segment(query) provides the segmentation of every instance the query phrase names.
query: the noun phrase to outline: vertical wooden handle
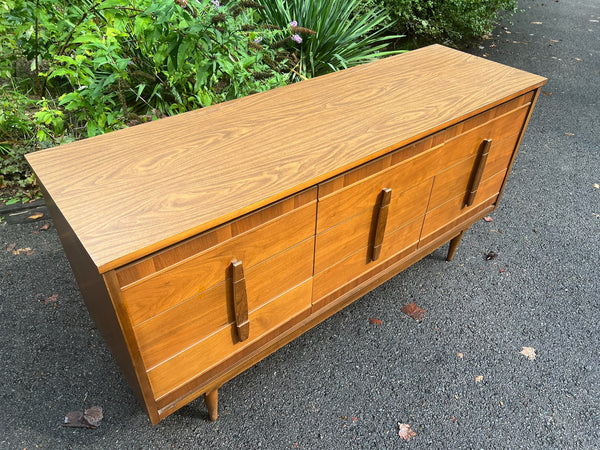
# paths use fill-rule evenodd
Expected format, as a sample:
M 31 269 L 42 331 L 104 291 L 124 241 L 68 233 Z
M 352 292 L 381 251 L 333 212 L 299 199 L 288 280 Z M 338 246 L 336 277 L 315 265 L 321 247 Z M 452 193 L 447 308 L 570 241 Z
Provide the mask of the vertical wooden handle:
M 238 337 L 241 342 L 248 338 L 249 334 L 248 305 L 245 281 L 242 262 L 235 259 L 232 263 L 232 280 L 233 288 L 234 308 L 237 331 Z
M 482 147 L 475 170 L 471 181 L 470 186 L 467 192 L 467 196 L 465 200 L 465 206 L 471 206 L 474 202 L 481 179 L 484 170 L 492 140 L 487 138 L 483 143 Z
M 392 190 L 388 188 L 385 188 L 381 190 L 380 199 L 375 228 L 375 232 L 373 241 L 373 245 L 371 253 L 371 261 L 376 261 L 379 257 L 381 252 L 388 215 L 389 206 L 391 199 Z

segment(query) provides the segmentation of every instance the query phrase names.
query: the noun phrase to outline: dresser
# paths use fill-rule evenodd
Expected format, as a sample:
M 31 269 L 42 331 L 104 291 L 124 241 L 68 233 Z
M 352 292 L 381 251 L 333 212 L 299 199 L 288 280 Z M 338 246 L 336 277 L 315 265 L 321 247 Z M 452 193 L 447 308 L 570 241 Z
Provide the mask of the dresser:
M 155 424 L 195 398 L 204 396 L 211 420 L 217 419 L 219 386 L 442 245 L 450 242 L 447 260 L 451 260 L 465 231 L 475 222 L 496 209 L 544 78 L 438 45 L 428 47 L 251 96 L 27 155 L 40 184 L 87 308 L 141 405 Z

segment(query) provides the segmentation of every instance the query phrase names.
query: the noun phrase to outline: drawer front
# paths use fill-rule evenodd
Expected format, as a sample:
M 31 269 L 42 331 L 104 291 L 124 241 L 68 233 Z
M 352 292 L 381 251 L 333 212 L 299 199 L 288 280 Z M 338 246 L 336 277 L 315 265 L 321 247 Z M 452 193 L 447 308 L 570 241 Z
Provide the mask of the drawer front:
M 377 193 L 373 193 L 371 200 L 371 208 L 366 209 L 349 219 L 318 234 L 316 238 L 315 251 L 315 274 L 320 273 L 328 267 L 369 246 L 373 232 L 373 222 L 376 210 L 373 206 L 377 203 Z M 392 192 L 384 238 L 384 247 L 387 246 L 388 236 L 407 224 L 424 215 L 427 204 L 427 199 L 431 191 L 432 179 L 429 179 L 404 192 Z
M 233 290 L 232 278 L 228 278 L 223 281 L 179 304 L 133 327 L 145 368 L 150 369 L 199 342 L 223 327 L 235 325 Z M 314 238 L 311 237 L 289 249 L 274 256 L 244 271 L 248 306 L 248 311 L 250 315 L 277 296 L 312 278 Z M 250 320 L 250 331 L 256 325 Z
M 313 236 L 316 210 L 316 203 L 312 202 L 280 217 L 173 265 L 122 288 L 122 297 L 132 323 L 135 326 L 229 278 L 232 260 L 241 260 L 246 271 L 256 265 Z
M 318 234 L 366 210 L 372 211 L 376 204 L 382 188 L 392 189 L 392 200 L 400 194 L 425 181 L 437 173 L 444 164 L 444 155 L 440 151 L 440 147 L 436 147 L 417 156 L 324 197 L 319 197 L 319 202 L 317 222 L 317 230 Z M 393 209 L 390 207 L 390 214 L 394 214 Z
M 505 170 L 489 178 L 481 183 L 472 205 L 468 207 L 464 207 L 464 199 L 466 197 L 462 194 L 444 203 L 426 214 L 419 245 L 422 246 L 430 242 L 445 231 L 460 223 L 463 220 L 479 210 L 484 206 L 490 206 L 494 204 L 504 181 L 506 174 Z
M 309 280 L 265 304 L 253 312 L 249 314 L 250 332 L 248 339 L 242 342 L 238 341 L 235 327 L 230 324 L 225 325 L 201 341 L 189 348 L 148 371 L 148 376 L 154 395 L 158 399 L 205 372 L 238 352 L 242 352 L 247 348 L 251 349 L 252 344 L 262 336 L 281 326 L 298 314 L 310 308 L 312 284 Z
M 318 303 L 321 299 L 334 291 L 340 290 L 340 294 L 344 293 L 342 287 L 369 270 L 377 268 L 377 264 L 370 262 L 370 252 L 367 246 L 346 258 L 327 268 L 314 276 L 313 285 L 313 302 Z M 384 243 L 379 259 L 377 263 L 384 261 L 403 252 L 410 253 L 416 249 L 423 222 L 421 217 L 385 236 Z
M 479 163 L 478 154 L 485 139 L 491 139 L 491 144 L 482 177 L 482 181 L 506 169 L 515 150 L 516 144 L 526 116 L 528 107 L 525 106 L 504 115 L 455 138 L 444 144 L 444 151 L 456 154 L 460 158 L 467 157 L 455 164 L 449 166 L 436 175 L 430 200 L 428 210 L 434 209 L 443 203 L 452 199 L 459 195 L 466 195 L 473 175 Z

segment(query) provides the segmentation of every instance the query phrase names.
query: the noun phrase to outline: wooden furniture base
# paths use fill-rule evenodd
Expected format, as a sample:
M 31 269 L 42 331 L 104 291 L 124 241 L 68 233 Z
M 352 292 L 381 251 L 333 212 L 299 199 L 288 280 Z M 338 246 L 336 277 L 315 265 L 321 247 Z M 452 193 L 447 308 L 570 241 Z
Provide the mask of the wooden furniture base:
M 457 250 L 461 240 L 464 234 L 464 231 L 461 231 L 459 234 L 450 241 L 448 252 L 446 260 L 448 261 L 452 261 Z
M 212 421 L 216 421 L 218 417 L 218 388 L 204 394 L 204 398 L 205 402 L 209 415 L 209 419 Z
M 467 228 L 497 207 L 544 78 L 436 45 L 252 96 L 26 156 L 40 181 L 50 211 L 88 309 L 153 425 L 202 394 L 212 421 L 218 418 L 218 392 L 219 386 L 450 240 L 447 261 L 452 259 Z

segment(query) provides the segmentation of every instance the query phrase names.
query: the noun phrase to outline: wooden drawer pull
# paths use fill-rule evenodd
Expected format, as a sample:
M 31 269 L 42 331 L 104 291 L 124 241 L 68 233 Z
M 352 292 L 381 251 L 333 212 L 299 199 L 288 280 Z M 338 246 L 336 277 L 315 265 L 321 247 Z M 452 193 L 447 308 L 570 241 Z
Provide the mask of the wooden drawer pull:
M 248 338 L 249 334 L 248 305 L 245 280 L 242 261 L 234 260 L 232 263 L 232 279 L 234 303 L 234 308 L 237 331 L 238 337 L 241 342 Z
M 484 170 L 492 140 L 487 138 L 483 143 L 482 147 L 475 170 L 471 181 L 470 186 L 467 192 L 467 196 L 465 200 L 465 206 L 471 206 L 474 202 L 481 179 Z
M 371 254 L 371 261 L 374 261 L 378 259 L 381 252 L 387 220 L 390 201 L 391 201 L 391 196 L 392 190 L 388 188 L 385 188 L 381 190 L 379 206 L 377 214 L 376 225 Z

